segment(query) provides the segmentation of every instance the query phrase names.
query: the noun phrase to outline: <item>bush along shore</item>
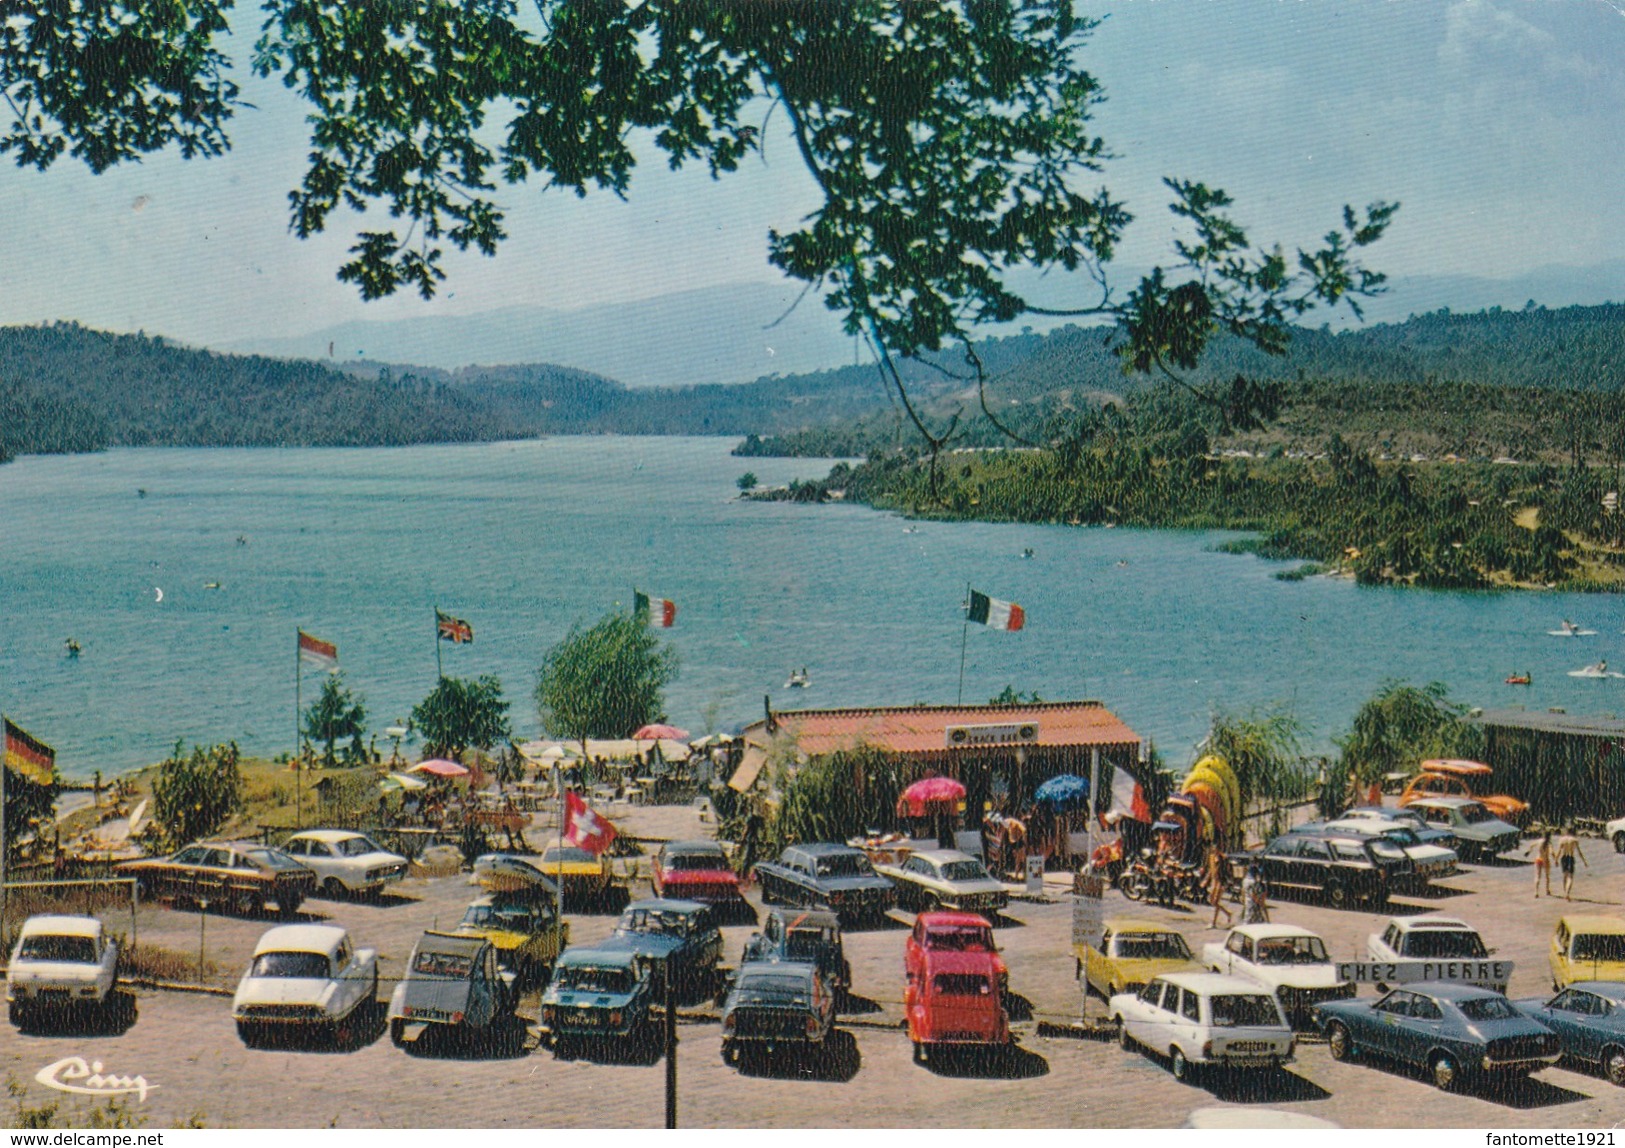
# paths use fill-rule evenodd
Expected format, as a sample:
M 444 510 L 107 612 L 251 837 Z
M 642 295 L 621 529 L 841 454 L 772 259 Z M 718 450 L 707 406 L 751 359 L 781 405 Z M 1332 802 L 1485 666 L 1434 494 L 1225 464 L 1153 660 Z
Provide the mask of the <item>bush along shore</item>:
M 1397 460 L 1377 457 L 1332 435 L 1324 453 L 1310 456 L 1278 449 L 1244 457 L 1214 454 L 1205 432 L 1189 427 L 1162 434 L 1113 433 L 1110 427 L 1045 448 L 946 452 L 935 460 L 907 450 L 878 453 L 856 466 L 838 462 L 824 479 L 745 493 L 755 499 L 810 502 L 848 500 L 921 518 L 1250 531 L 1257 536 L 1225 544 L 1222 550 L 1311 563 L 1287 574 L 1348 573 L 1362 583 L 1459 589 L 1528 588 L 1617 591 L 1625 588 L 1625 522 L 1606 495 L 1619 490 L 1619 465 Z

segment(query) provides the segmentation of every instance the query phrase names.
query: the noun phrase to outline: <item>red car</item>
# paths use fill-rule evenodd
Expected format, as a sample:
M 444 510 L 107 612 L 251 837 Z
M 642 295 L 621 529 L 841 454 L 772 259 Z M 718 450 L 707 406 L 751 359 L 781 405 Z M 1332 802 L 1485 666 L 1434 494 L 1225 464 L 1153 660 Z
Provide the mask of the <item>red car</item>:
M 905 947 L 906 980 L 904 1003 L 907 1026 L 917 1062 L 925 1062 L 935 1050 L 952 1046 L 1004 1046 L 1011 1041 L 1004 1001 L 1008 985 L 1008 970 L 996 948 L 990 923 L 980 915 L 954 912 L 920 913 Z
M 673 842 L 664 845 L 655 858 L 651 874 L 653 888 L 657 897 L 696 901 L 710 905 L 723 917 L 747 912 L 754 922 L 754 912 L 741 895 L 738 875 L 733 872 L 722 848 L 713 841 L 696 840 Z

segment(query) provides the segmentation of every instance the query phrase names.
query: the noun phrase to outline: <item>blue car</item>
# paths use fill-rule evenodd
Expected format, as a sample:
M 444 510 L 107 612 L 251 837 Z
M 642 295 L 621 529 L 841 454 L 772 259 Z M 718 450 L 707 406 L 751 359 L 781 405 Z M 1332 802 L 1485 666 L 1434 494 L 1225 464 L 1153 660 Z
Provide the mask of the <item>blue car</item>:
M 1557 1036 L 1564 1054 L 1571 1060 L 1596 1066 L 1615 1086 L 1625 1086 L 1625 982 L 1584 981 L 1574 983 L 1548 1000 L 1530 999 L 1513 1002 L 1519 1011 L 1551 1029 Z
M 541 1000 L 540 1023 L 550 1035 L 556 1055 L 569 1056 L 569 1049 L 578 1042 L 635 1038 L 649 1023 L 651 991 L 647 969 L 632 952 L 591 949 L 569 949 L 557 960 L 550 982 Z
M 1321 1003 L 1311 1011 L 1315 1025 L 1326 1035 L 1332 1058 L 1347 1062 L 1362 1053 L 1374 1054 L 1427 1070 L 1436 1087 L 1449 1090 L 1474 1079 L 1522 1076 L 1561 1059 L 1561 1046 L 1551 1029 L 1518 1011 L 1504 995 L 1476 986 L 1437 982 L 1424 982 L 1398 987 L 1379 999 L 1367 998 Z
M 650 899 L 632 903 L 624 909 L 613 936 L 596 946 L 601 950 L 630 953 L 648 965 L 655 994 L 663 1001 L 668 975 L 680 1003 L 709 997 L 717 988 L 723 940 L 711 907 L 698 902 L 670 899 Z

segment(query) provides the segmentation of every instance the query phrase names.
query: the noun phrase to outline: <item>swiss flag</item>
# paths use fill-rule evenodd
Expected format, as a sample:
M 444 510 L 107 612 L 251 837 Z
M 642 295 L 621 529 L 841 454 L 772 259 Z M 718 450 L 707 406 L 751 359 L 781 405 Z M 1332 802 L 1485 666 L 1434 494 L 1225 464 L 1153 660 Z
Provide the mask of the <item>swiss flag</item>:
M 591 809 L 574 790 L 566 792 L 566 805 L 563 838 L 590 854 L 597 855 L 603 853 L 617 836 L 617 832 L 612 823 Z

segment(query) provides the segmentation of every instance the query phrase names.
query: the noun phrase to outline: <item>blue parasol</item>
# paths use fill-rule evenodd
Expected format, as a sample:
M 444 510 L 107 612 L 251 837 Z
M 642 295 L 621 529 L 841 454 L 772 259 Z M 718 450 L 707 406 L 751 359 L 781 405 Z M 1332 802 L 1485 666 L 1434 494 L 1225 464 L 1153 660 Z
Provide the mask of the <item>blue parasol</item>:
M 1070 774 L 1062 774 L 1049 779 L 1038 787 L 1034 794 L 1035 803 L 1049 807 L 1056 812 L 1065 812 L 1088 807 L 1089 784 L 1086 779 Z

